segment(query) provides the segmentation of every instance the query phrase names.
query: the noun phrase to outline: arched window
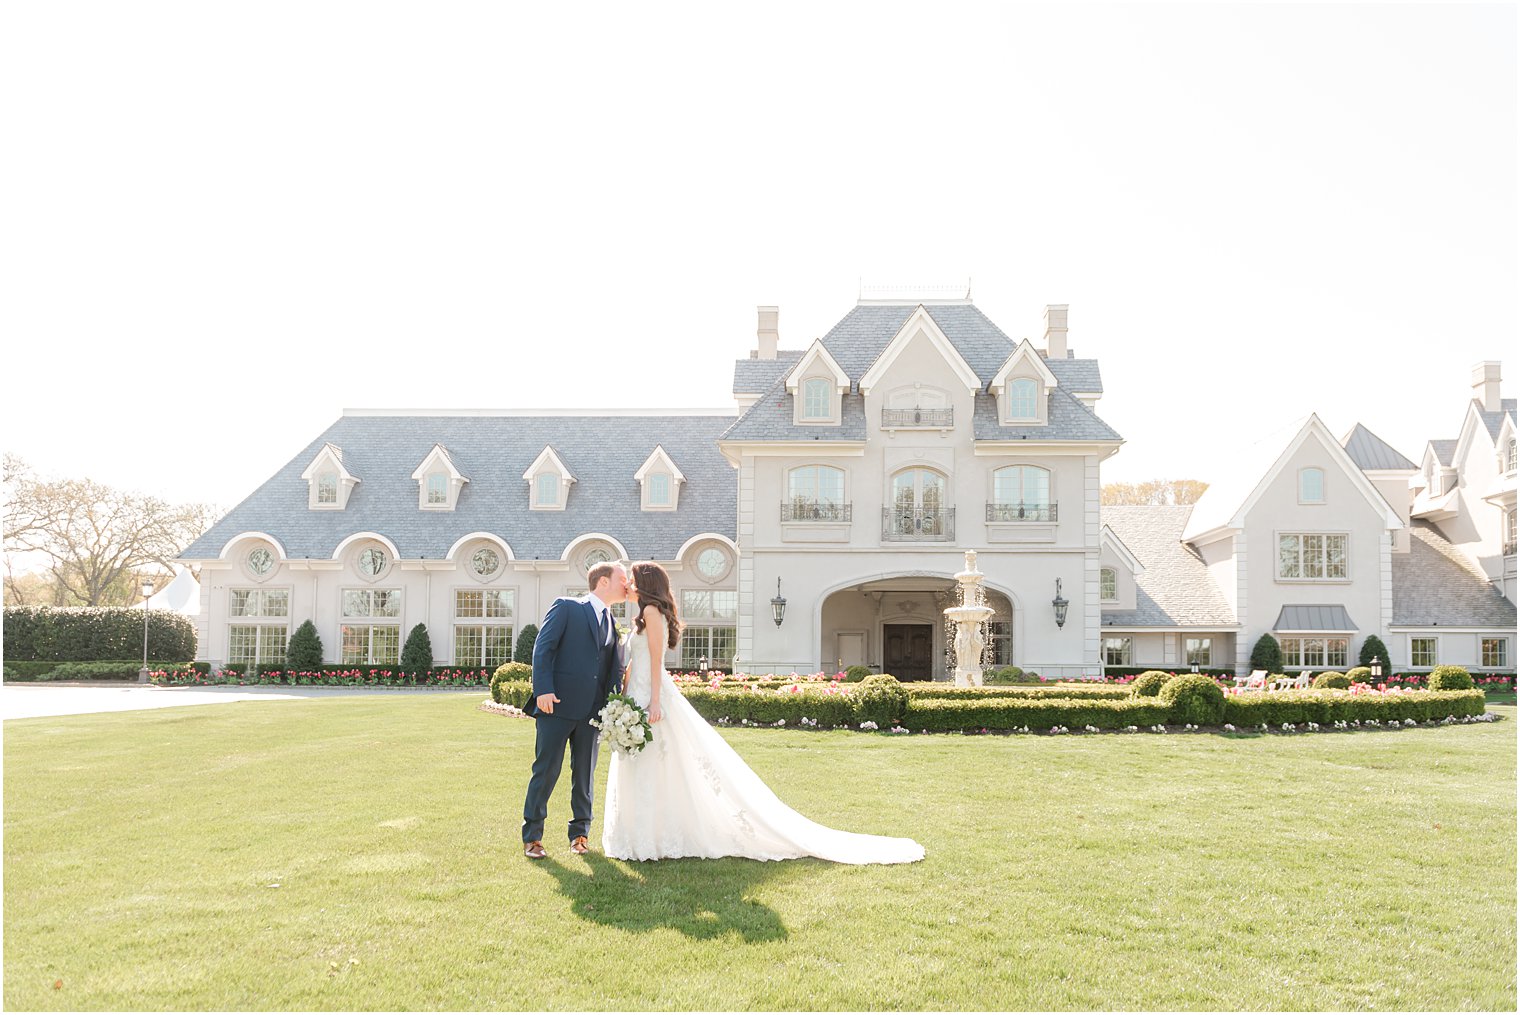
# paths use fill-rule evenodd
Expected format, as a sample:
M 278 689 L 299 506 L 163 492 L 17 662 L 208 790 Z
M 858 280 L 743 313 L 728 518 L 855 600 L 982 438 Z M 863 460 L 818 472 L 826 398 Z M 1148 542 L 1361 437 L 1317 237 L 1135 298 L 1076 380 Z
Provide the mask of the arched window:
M 803 419 L 830 419 L 832 414 L 829 402 L 830 382 L 823 378 L 809 378 L 803 382 Z
M 1108 602 L 1117 601 L 1117 572 L 1115 568 L 1105 567 L 1100 569 L 1100 597 L 1102 601 Z
M 1324 503 L 1324 473 L 1322 469 L 1316 468 L 1305 468 L 1300 470 L 1299 477 L 1299 499 L 1301 503 Z
M 1035 380 L 1027 378 L 1020 378 L 1010 381 L 1008 388 L 1009 419 L 1033 419 L 1038 417 L 1037 402 L 1039 386 Z
M 788 473 L 788 498 L 783 507 L 783 520 L 848 521 L 844 496 L 844 471 L 835 467 L 823 465 L 808 465 L 794 468 Z
M 1056 521 L 1055 505 L 1051 502 L 1050 471 L 1036 466 L 1009 466 L 994 472 L 994 502 L 989 511 L 989 521 Z
M 1510 473 L 1516 472 L 1517 468 L 1517 439 L 1512 437 L 1507 444 L 1505 459 L 1505 472 Z
M 945 502 L 947 483 L 946 477 L 937 471 L 925 468 L 908 468 L 892 476 L 891 506 L 888 510 L 887 529 L 885 535 L 889 538 L 924 538 L 928 539 L 953 538 L 950 512 Z

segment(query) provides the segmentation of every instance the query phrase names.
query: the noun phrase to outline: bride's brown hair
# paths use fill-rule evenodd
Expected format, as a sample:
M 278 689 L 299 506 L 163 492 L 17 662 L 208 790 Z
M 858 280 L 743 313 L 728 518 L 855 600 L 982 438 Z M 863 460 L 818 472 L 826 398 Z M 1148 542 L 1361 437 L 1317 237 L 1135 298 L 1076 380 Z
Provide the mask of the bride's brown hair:
M 654 605 L 666 619 L 668 647 L 673 649 L 677 646 L 682 628 L 673 598 L 668 575 L 660 564 L 650 561 L 642 561 L 633 564 L 630 569 L 637 589 L 638 613 L 635 623 L 637 632 L 643 633 L 646 626 L 643 614 L 645 606 Z

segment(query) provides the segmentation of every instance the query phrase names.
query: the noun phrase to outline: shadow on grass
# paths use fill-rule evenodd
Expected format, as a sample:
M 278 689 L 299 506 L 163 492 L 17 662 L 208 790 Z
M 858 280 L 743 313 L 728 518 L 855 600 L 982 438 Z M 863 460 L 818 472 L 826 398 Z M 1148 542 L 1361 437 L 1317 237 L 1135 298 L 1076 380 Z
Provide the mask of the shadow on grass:
M 779 864 L 739 859 L 708 860 L 694 859 L 658 861 L 626 868 L 592 852 L 566 866 L 550 857 L 533 865 L 556 879 L 561 893 L 571 900 L 573 913 L 582 919 L 635 932 L 669 928 L 695 939 L 711 939 L 735 933 L 748 942 L 784 940 L 789 934 L 776 912 L 753 897 L 752 891 L 778 873 Z

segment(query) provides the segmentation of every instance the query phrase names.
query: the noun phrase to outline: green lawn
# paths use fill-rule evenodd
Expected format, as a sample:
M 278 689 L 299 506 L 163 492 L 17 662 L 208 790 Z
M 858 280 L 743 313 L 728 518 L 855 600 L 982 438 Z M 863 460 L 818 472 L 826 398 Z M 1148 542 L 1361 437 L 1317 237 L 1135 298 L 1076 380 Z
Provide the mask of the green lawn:
M 929 859 L 906 867 L 851 868 L 818 862 L 676 861 L 642 865 L 568 854 L 561 839 L 569 788 L 562 784 L 551 806 L 550 859 L 534 864 L 520 857 L 518 826 L 532 743 L 532 723 L 477 712 L 478 693 L 245 703 L 5 723 L 4 1005 L 10 1009 L 1514 1009 L 1516 1002 L 1516 723 L 1295 736 L 1127 735 L 1048 737 L 912 736 L 725 730 L 723 734 L 790 804 L 832 826 L 919 838 Z

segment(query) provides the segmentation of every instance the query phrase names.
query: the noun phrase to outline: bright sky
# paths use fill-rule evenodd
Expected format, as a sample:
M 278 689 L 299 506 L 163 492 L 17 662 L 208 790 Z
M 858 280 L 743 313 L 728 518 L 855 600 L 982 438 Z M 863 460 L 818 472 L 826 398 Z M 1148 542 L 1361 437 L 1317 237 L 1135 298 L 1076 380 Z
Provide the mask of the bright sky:
M 1505 358 L 1507 396 L 1517 380 L 1517 6 L 787 4 L 43 3 L 7 5 L 0 26 L 0 331 L 4 336 L 3 445 L 43 471 L 231 507 L 351 407 L 698 407 L 729 405 L 732 362 L 754 346 L 756 304 L 779 305 L 782 347 L 803 347 L 851 309 L 860 284 L 970 282 L 975 302 L 1012 337 L 1040 338 L 1045 303 L 1069 303 L 1072 348 L 1101 362 L 1107 393 L 1098 410 L 1128 441 L 1103 478 L 1211 477 L 1234 446 L 1316 410 L 1337 435 L 1359 420 L 1413 458 L 1428 438 L 1457 436 L 1475 361 Z

